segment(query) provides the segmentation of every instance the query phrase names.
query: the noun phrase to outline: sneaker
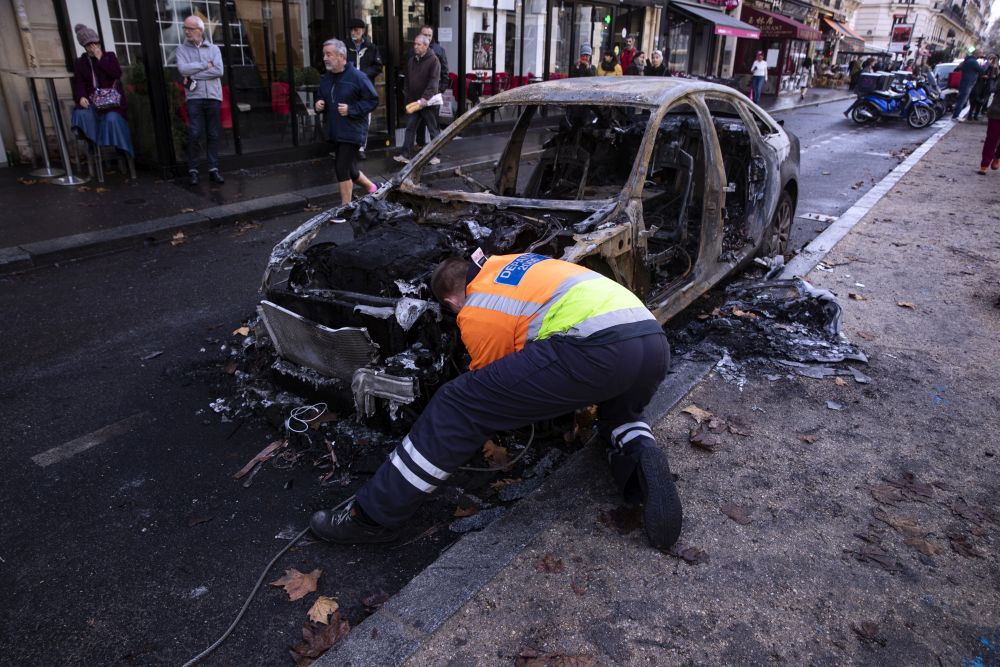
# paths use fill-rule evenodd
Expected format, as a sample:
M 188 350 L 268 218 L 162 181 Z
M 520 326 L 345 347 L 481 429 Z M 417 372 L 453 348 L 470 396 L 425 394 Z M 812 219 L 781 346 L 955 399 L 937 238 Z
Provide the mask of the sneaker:
M 440 164 L 441 162 L 440 158 L 436 157 L 432 157 L 429 161 L 429 164 L 434 165 Z
M 402 154 L 398 154 L 393 157 L 393 160 L 404 164 L 408 164 L 410 160 L 405 156 Z
M 197 171 L 191 170 L 189 173 L 189 184 L 192 186 L 197 186 L 199 183 L 199 176 Z
M 403 530 L 390 528 L 366 521 L 360 517 L 354 501 L 337 511 L 323 510 L 315 512 L 312 516 L 310 522 L 310 528 L 313 534 L 326 541 L 341 544 L 376 543 L 390 542 L 398 539 Z
M 660 550 L 666 550 L 673 546 L 679 537 L 682 521 L 682 508 L 665 453 L 657 447 L 648 447 L 641 452 L 637 475 L 643 502 L 643 514 L 645 530 L 651 545 Z
M 223 177 L 218 169 L 211 169 L 209 173 L 210 180 L 218 184 L 221 184 L 225 182 Z

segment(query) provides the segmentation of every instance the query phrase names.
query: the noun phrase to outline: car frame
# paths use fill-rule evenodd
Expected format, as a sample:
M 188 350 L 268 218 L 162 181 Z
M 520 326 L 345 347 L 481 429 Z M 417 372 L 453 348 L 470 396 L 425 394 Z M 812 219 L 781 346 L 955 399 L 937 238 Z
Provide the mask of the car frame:
M 738 90 L 688 78 L 608 77 L 552 81 L 525 86 L 494 95 L 457 119 L 377 193 L 312 217 L 275 246 L 263 276 L 258 341 L 273 344 L 278 358 L 273 369 L 317 388 L 351 395 L 359 414 L 372 415 L 383 407 L 394 417 L 402 406 L 418 404 L 451 374 L 447 358 L 461 352 L 453 326 L 429 295 L 426 272 L 378 295 L 339 289 L 337 285 L 308 286 L 300 280 L 313 242 L 322 229 L 340 217 L 355 220 L 364 209 L 407 204 L 424 223 L 457 234 L 458 220 L 485 210 L 536 219 L 543 215 L 557 220 L 552 234 L 506 250 L 539 252 L 584 265 L 613 278 L 639 295 L 662 324 L 758 254 L 781 255 L 787 242 L 798 196 L 799 140 Z M 629 139 L 631 169 L 623 186 L 614 196 L 585 200 L 587 170 L 583 168 L 576 199 L 515 195 L 519 169 L 528 164 L 522 151 L 529 128 L 549 109 L 586 109 L 592 124 L 624 118 L 646 123 L 640 139 Z M 435 178 L 448 178 L 451 167 L 431 168 L 430 161 L 476 120 L 515 111 L 515 119 L 503 151 L 493 165 L 494 184 L 476 192 L 432 187 Z M 556 180 L 557 175 L 546 176 L 547 154 L 564 150 L 559 138 L 566 132 L 590 132 L 590 126 L 569 129 L 563 119 L 536 157 L 530 178 Z M 377 321 L 361 320 L 357 310 L 391 322 L 395 337 L 371 336 Z M 413 356 L 445 337 L 449 342 L 417 364 Z M 476 245 L 465 237 L 461 251 L 471 255 Z M 325 314 L 320 306 L 323 299 L 339 305 Z M 349 316 L 343 304 L 358 304 Z M 451 173 L 470 181 L 458 168 Z

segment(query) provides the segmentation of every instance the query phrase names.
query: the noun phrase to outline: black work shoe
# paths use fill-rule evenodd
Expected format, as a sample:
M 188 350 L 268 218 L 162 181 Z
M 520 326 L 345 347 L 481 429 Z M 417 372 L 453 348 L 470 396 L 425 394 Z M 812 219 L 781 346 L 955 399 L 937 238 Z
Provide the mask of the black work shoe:
M 657 447 L 648 447 L 641 452 L 639 465 L 636 472 L 644 505 L 643 512 L 645 529 L 652 547 L 662 550 L 668 550 L 678 539 L 682 523 L 682 508 L 665 453 Z
M 401 529 L 388 528 L 380 525 L 363 521 L 358 515 L 353 502 L 335 512 L 328 510 L 321 510 L 314 513 L 310 521 L 310 528 L 313 534 L 326 541 L 341 544 L 374 543 L 390 542 L 396 540 L 401 534 Z
M 199 184 L 199 176 L 197 171 L 189 171 L 189 183 L 191 186 L 195 186 Z
M 225 182 L 223 177 L 217 168 L 209 171 L 210 180 L 216 183 L 221 184 Z

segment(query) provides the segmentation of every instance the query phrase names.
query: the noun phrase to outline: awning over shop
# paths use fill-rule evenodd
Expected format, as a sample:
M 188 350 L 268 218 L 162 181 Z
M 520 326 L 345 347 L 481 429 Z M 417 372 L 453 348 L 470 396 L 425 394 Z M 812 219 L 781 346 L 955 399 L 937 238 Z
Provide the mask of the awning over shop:
M 759 39 L 760 31 L 755 27 L 728 15 L 722 11 L 713 9 L 702 5 L 694 5 L 675 0 L 669 3 L 669 8 L 681 12 L 696 20 L 704 21 L 713 24 L 715 35 L 753 39 Z
M 741 16 L 742 20 L 760 30 L 761 37 L 765 39 L 792 39 L 808 41 L 822 41 L 822 33 L 818 30 L 792 19 L 777 13 L 761 9 L 743 5 Z
M 842 51 L 859 52 L 863 51 L 864 47 L 864 40 L 850 29 L 849 27 L 835 20 L 824 16 L 823 20 L 825 24 L 833 30 L 841 35 L 843 44 Z

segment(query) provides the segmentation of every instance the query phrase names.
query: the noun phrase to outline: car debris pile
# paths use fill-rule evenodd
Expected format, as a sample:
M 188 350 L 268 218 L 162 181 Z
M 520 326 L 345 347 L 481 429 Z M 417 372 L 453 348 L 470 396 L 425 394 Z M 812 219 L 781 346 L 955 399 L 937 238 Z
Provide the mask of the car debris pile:
M 778 369 L 817 379 L 839 375 L 853 377 L 856 382 L 866 384 L 871 379 L 847 361 L 867 363 L 867 355 L 844 336 L 841 330 L 842 309 L 831 292 L 816 288 L 801 278 L 761 280 L 745 278 L 726 289 L 725 302 L 708 313 L 701 314 L 671 335 L 676 354 L 692 359 L 721 358 L 715 368 L 723 377 L 742 386 L 745 379 L 742 365 L 749 364 Z M 779 377 L 768 375 L 770 380 Z

